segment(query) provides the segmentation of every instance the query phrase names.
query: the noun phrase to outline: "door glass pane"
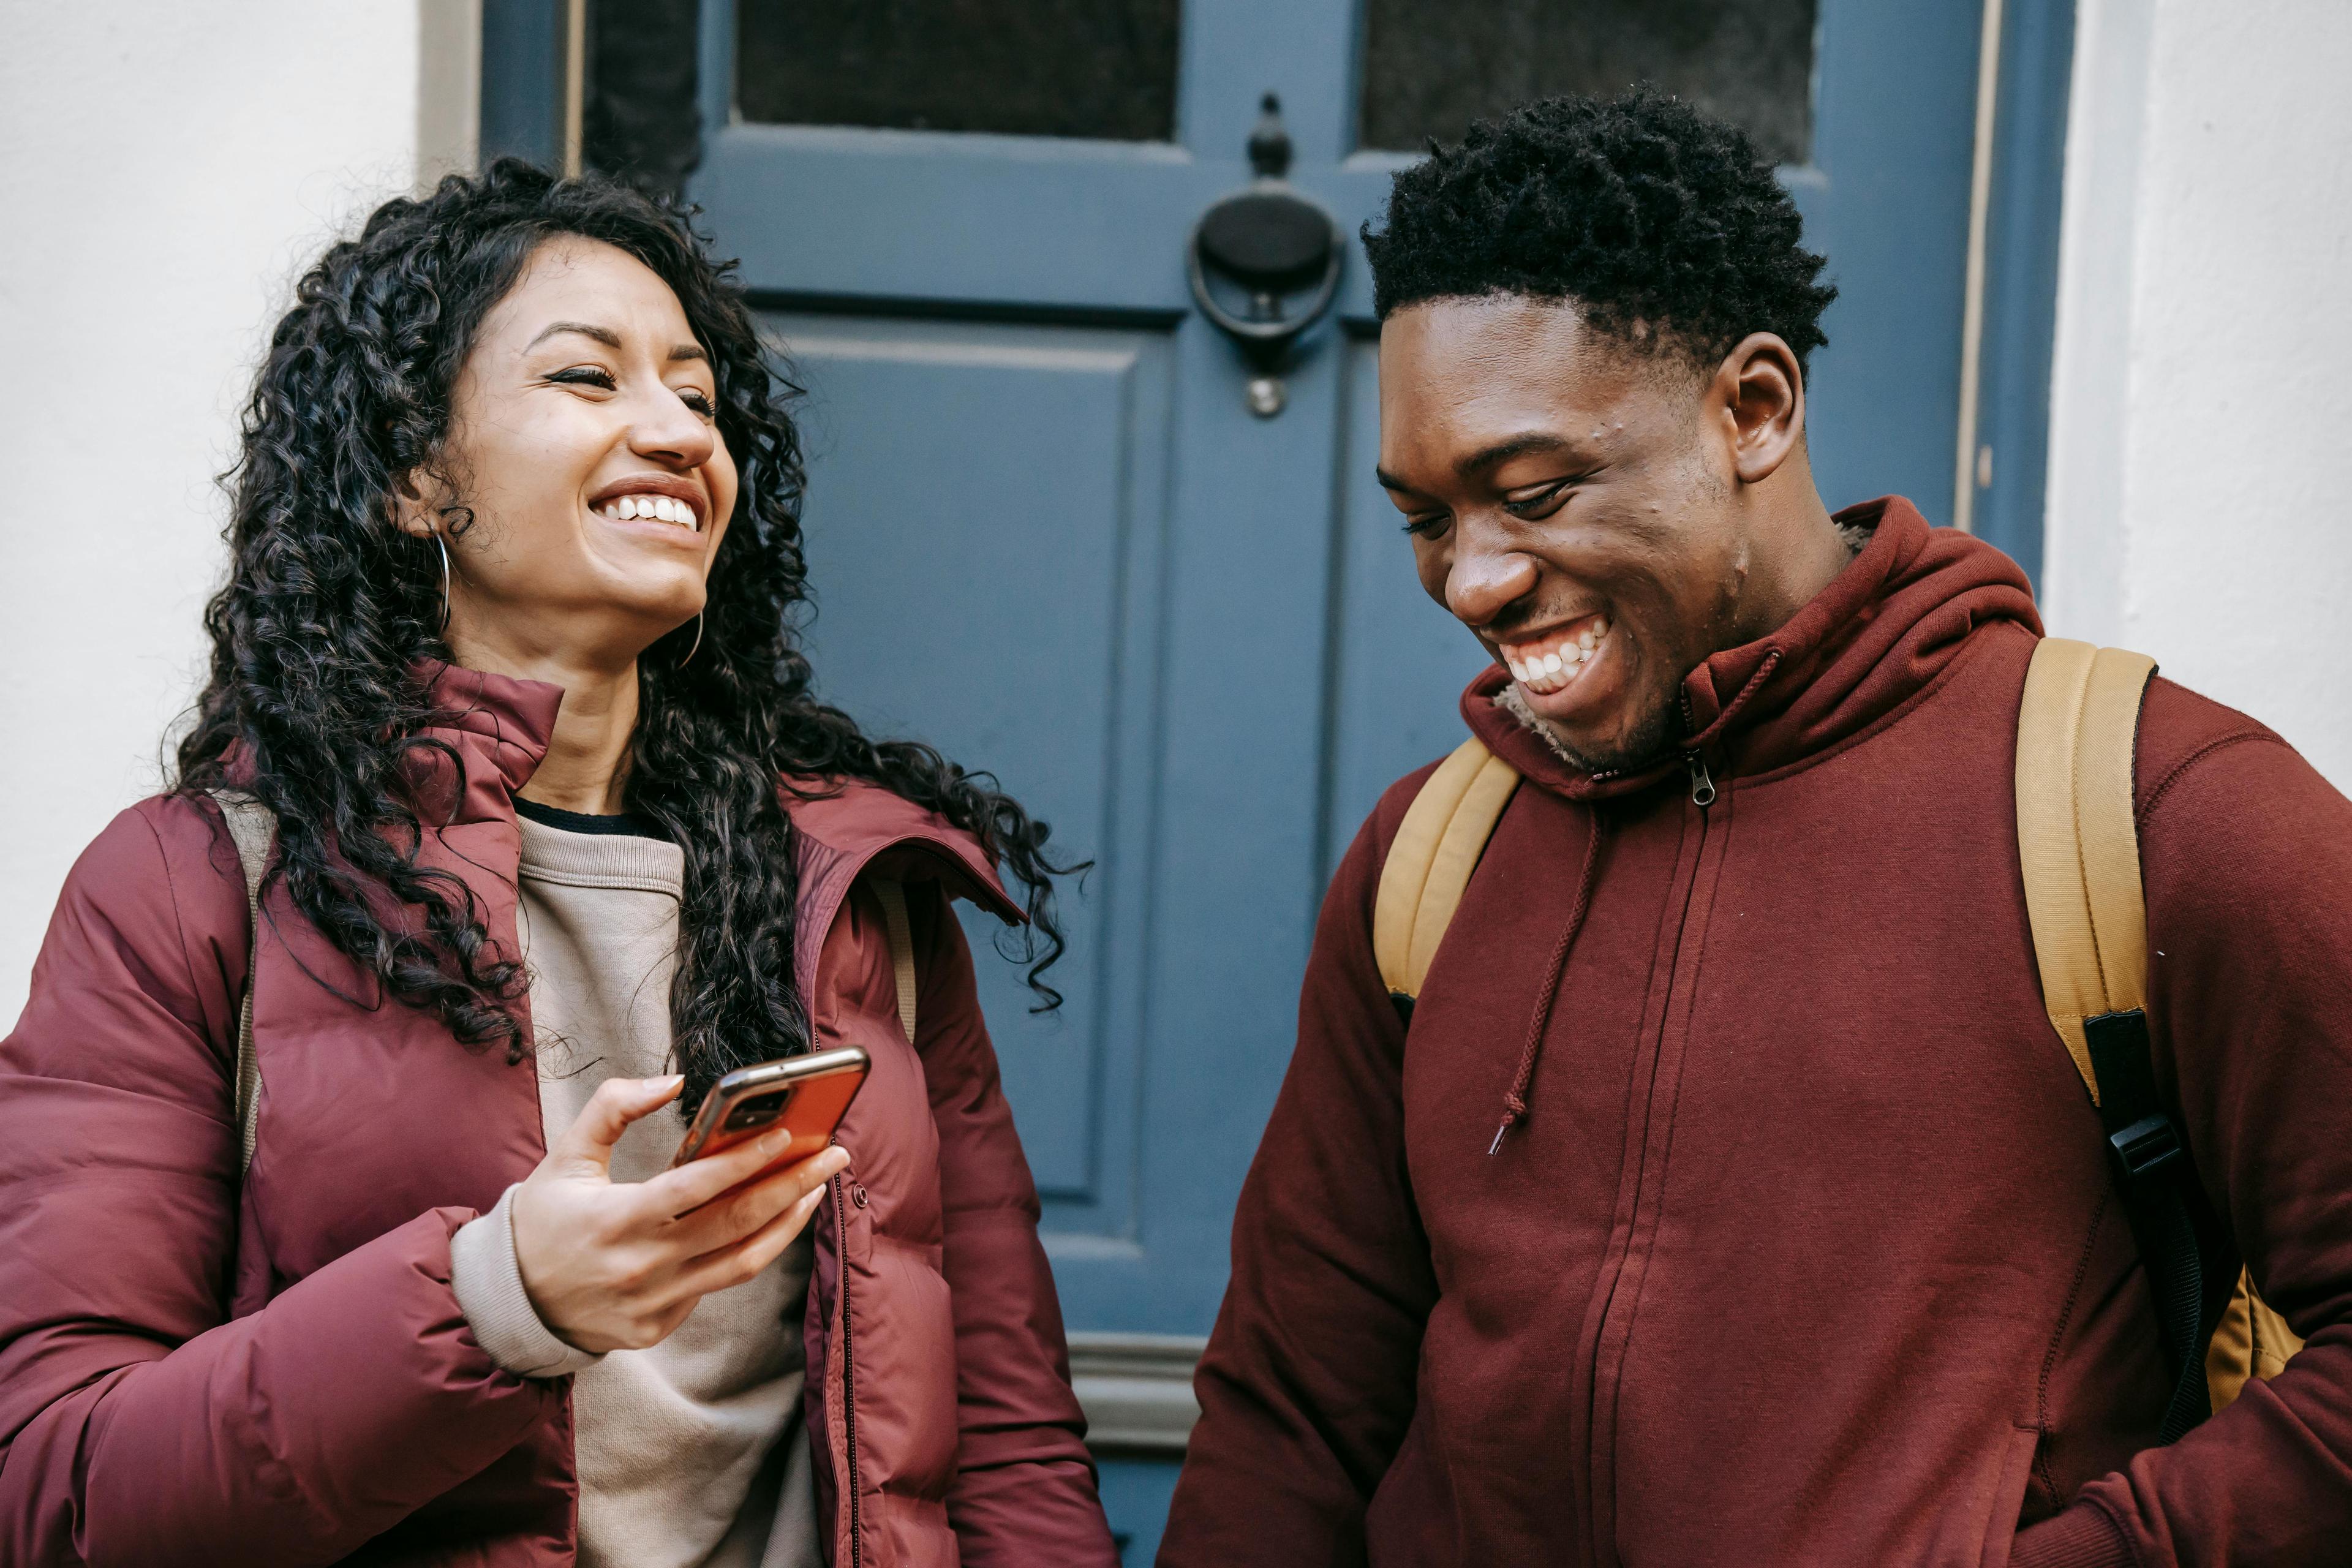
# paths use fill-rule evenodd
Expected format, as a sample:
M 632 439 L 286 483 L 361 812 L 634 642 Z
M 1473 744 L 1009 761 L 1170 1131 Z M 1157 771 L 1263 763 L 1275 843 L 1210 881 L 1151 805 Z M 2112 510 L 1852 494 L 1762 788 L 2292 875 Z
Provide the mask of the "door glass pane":
M 1491 117 L 1529 100 L 1567 92 L 1612 95 L 1644 79 L 1747 130 L 1768 157 L 1799 164 L 1810 157 L 1816 0 L 1369 0 L 1360 143 L 1370 148 L 1420 151 L 1432 135 L 1447 143 L 1459 140 L 1472 119 Z
M 743 119 L 758 122 L 900 128 L 1160 142 L 1173 138 L 1180 0 L 742 0 L 739 7 L 738 105 Z

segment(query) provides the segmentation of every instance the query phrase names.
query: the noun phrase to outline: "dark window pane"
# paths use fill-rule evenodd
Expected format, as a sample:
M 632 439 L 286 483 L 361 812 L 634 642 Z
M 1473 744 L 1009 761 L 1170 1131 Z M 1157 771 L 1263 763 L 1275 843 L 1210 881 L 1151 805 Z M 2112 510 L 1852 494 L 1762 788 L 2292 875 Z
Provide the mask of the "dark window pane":
M 1418 152 L 1431 135 L 1449 143 L 1461 138 L 1471 119 L 1491 117 L 1524 101 L 1566 92 L 1613 95 L 1643 79 L 1744 128 L 1775 162 L 1802 163 L 1809 157 L 1816 0 L 1370 0 L 1361 117 L 1363 146 Z
M 905 128 L 1138 141 L 1170 141 L 1173 133 L 1180 0 L 740 0 L 737 101 L 743 119 L 761 122 Z
M 587 48 L 583 129 L 583 162 L 587 168 L 616 176 L 650 192 L 676 195 L 700 153 L 700 128 L 696 107 L 698 0 L 591 0 L 586 17 Z

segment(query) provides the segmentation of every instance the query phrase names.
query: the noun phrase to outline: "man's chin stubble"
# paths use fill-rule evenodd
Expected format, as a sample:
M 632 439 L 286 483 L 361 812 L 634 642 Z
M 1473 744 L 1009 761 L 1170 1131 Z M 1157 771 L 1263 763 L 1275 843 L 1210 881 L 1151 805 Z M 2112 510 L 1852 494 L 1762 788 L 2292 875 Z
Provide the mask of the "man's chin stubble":
M 1557 755 L 1579 772 L 1593 776 L 1636 773 L 1672 758 L 1673 711 L 1664 705 L 1644 719 L 1625 741 L 1602 752 L 1589 752 L 1575 745 L 1558 726 L 1533 710 L 1516 684 L 1507 686 L 1495 700 L 1524 726 L 1536 734 Z

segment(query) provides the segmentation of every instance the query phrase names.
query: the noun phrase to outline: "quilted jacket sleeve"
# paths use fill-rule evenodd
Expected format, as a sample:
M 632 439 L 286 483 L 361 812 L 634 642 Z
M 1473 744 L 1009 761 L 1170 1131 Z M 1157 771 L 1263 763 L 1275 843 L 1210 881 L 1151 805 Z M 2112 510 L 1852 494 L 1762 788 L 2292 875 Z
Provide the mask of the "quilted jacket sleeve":
M 1065 1335 L 1051 1271 L 1037 1235 L 1039 1202 L 1000 1082 L 997 1063 L 977 998 L 971 957 L 961 928 L 937 882 L 908 886 L 919 982 L 918 1040 L 939 1135 L 947 1279 L 951 1288 L 958 1366 L 959 1467 L 949 1501 L 963 1563 L 973 1568 L 1045 1563 L 1111 1565 L 1118 1562 L 1097 1496 L 1094 1465 L 1084 1443 L 1085 1420 L 1070 1386 Z
M 15 1564 L 311 1563 L 340 1558 L 511 1447 L 561 1394 L 499 1372 L 467 1332 L 449 1284 L 449 1237 L 471 1212 L 429 1211 L 309 1276 L 247 1316 L 226 1321 L 237 1221 L 238 1162 L 229 1078 L 248 944 L 240 873 L 207 808 L 165 800 L 126 811 L 83 855 L 66 885 L 32 977 L 29 1005 L 0 1048 L 0 1562 Z

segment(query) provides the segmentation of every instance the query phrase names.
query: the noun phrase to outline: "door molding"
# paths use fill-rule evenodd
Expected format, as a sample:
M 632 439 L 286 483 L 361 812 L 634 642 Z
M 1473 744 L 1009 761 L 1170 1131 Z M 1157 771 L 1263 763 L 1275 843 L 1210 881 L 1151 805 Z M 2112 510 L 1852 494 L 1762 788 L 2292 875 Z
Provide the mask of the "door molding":
M 1181 1458 L 1201 1412 L 1192 1389 L 1192 1377 L 1207 1340 L 1194 1336 L 1097 1332 L 1068 1335 L 1072 1384 L 1087 1418 L 1089 1448 L 1099 1455 Z
M 1977 195 L 1970 237 L 1972 300 L 1967 315 L 1962 402 L 1957 442 L 1953 521 L 2010 553 L 2039 586 L 2042 572 L 2065 136 L 2070 105 L 2076 6 L 1986 1 L 1979 101 Z

